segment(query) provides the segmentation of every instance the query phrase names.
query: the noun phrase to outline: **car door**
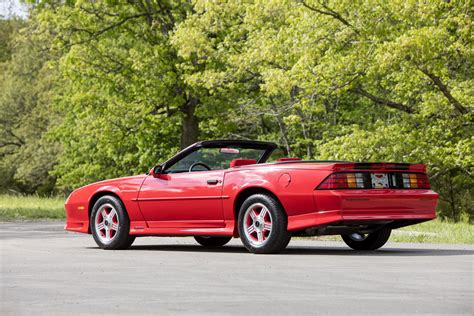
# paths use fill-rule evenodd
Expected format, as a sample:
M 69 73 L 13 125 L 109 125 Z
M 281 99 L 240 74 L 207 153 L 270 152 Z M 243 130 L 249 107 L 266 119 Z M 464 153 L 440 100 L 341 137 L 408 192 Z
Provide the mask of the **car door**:
M 222 205 L 222 193 L 224 170 L 210 170 L 206 171 L 150 175 L 146 178 L 141 188 L 138 198 L 138 202 L 141 210 L 149 227 L 154 228 L 213 228 L 224 227 L 224 221 Z

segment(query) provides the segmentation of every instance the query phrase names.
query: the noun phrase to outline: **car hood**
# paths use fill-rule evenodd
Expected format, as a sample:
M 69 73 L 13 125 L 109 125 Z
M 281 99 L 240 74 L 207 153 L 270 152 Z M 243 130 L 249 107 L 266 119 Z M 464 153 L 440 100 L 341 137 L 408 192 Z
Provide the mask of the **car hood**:
M 138 190 L 143 182 L 147 175 L 145 173 L 140 175 L 123 177 L 111 179 L 104 180 L 92 183 L 74 190 L 73 193 L 76 193 L 82 191 L 101 191 L 108 190 L 112 189 L 112 191 L 119 190 L 123 191 L 123 190 L 127 191 Z

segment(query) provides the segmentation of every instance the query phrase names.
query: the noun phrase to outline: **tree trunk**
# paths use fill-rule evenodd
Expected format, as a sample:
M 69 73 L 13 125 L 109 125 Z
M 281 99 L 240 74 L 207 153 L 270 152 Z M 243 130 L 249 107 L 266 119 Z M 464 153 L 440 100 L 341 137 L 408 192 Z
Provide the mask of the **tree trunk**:
M 196 97 L 190 97 L 184 106 L 181 107 L 181 110 L 184 114 L 183 120 L 182 122 L 181 141 L 180 145 L 181 149 L 185 148 L 194 143 L 198 140 L 199 127 L 199 123 L 198 119 L 195 114 L 195 110 L 199 101 Z
M 453 174 L 452 169 L 448 174 L 449 195 L 449 201 L 451 209 L 452 214 L 452 218 L 456 223 L 458 220 L 457 211 L 456 207 L 455 194 L 453 179 Z
M 291 155 L 291 151 L 287 134 L 287 130 L 285 125 L 282 119 L 274 102 L 271 99 L 271 103 L 274 113 L 276 119 L 279 127 L 283 142 L 286 150 L 286 154 L 289 158 Z
M 301 109 L 297 108 L 296 111 L 297 115 L 299 116 L 301 120 L 301 124 L 303 136 L 305 140 L 306 146 L 307 155 L 307 159 L 312 159 L 313 155 L 312 150 L 312 145 L 306 126 L 306 121 L 307 123 L 306 117 L 302 111 Z

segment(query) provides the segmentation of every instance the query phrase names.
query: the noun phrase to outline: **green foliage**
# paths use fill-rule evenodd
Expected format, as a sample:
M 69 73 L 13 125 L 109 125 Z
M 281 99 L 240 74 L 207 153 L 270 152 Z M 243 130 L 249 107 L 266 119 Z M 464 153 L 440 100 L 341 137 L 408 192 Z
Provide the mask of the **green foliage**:
M 65 219 L 64 198 L 60 197 L 42 197 L 31 195 L 33 196 L 5 195 L 0 195 L 0 220 L 36 219 Z
M 57 106 L 64 115 L 61 125 L 51 131 L 62 142 L 64 149 L 59 157 L 60 163 L 52 174 L 59 176 L 59 187 L 71 188 L 102 179 L 148 171 L 155 163 L 168 157 L 180 148 L 181 119 L 193 92 L 188 90 L 179 77 L 174 50 L 168 43 L 168 38 L 176 19 L 182 19 L 186 7 L 172 2 L 154 4 L 146 7 L 139 3 L 131 4 L 108 2 L 91 3 L 87 1 L 78 1 L 73 4 L 60 6 L 52 10 L 40 10 L 37 17 L 42 23 L 42 31 L 55 34 L 53 41 L 56 49 L 62 53 L 59 62 L 60 74 L 64 84 L 58 92 Z
M 1 46 L 2 66 L 7 69 L 1 83 L 7 97 L 2 96 L 0 107 L 10 123 L 9 128 L 33 145 L 4 147 L 15 152 L 0 158 L 0 167 L 9 180 L 0 185 L 4 188 L 21 183 L 24 189 L 37 190 L 41 181 L 52 184 L 57 176 L 59 188 L 69 189 L 100 179 L 142 172 L 196 139 L 243 138 L 277 141 L 287 155 L 315 159 L 337 159 L 361 161 L 423 162 L 427 164 L 434 189 L 441 193 L 439 216 L 459 220 L 467 216 L 474 221 L 473 173 L 474 169 L 473 87 L 474 52 L 470 1 L 386 1 L 374 0 L 361 2 L 324 0 L 218 1 L 173 1 L 94 2 L 80 1 L 37 1 L 24 32 L 14 36 L 21 45 L 12 50 L 11 45 Z M 12 70 L 20 66 L 33 71 L 30 77 Z M 36 125 L 17 114 L 37 115 Z M 28 166 L 33 162 L 38 174 L 32 175 Z
M 474 135 L 473 122 L 473 59 L 471 22 L 468 1 L 461 1 L 420 3 L 415 1 L 366 2 L 340 1 L 280 1 L 235 3 L 231 5 L 196 0 L 196 13 L 178 27 L 173 40 L 190 73 L 186 75 L 189 84 L 230 95 L 229 102 L 240 105 L 229 112 L 235 120 L 237 130 L 246 130 L 245 137 L 279 140 L 289 154 L 312 158 L 366 161 L 393 161 L 422 162 L 428 165 L 434 188 L 441 193 L 440 215 L 457 219 L 464 213 L 474 216 L 472 187 Z
M 44 47 L 47 43 L 44 38 L 38 38 L 34 36 L 35 28 L 35 22 L 31 21 L 29 26 L 25 26 L 25 22 L 18 20 L 0 20 L 1 30 L 10 30 L 10 33 L 2 32 L 0 41 L 6 44 L 2 48 L 3 60 L 0 64 L 0 121 L 1 125 L 0 138 L 0 191 L 21 191 L 31 193 L 36 191 L 41 194 L 49 193 L 54 189 L 55 179 L 50 173 L 56 162 L 59 145 L 45 136 L 47 129 L 57 121 L 57 114 L 51 103 L 53 96 L 51 91 L 56 82 L 55 70 L 47 62 L 53 58 Z

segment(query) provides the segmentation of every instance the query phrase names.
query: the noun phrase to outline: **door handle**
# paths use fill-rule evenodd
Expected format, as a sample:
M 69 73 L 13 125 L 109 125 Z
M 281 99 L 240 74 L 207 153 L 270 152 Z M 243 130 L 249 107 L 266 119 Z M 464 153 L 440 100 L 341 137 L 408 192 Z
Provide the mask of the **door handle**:
M 207 184 L 214 185 L 218 183 L 218 180 L 216 179 L 209 179 L 211 180 L 207 180 Z

